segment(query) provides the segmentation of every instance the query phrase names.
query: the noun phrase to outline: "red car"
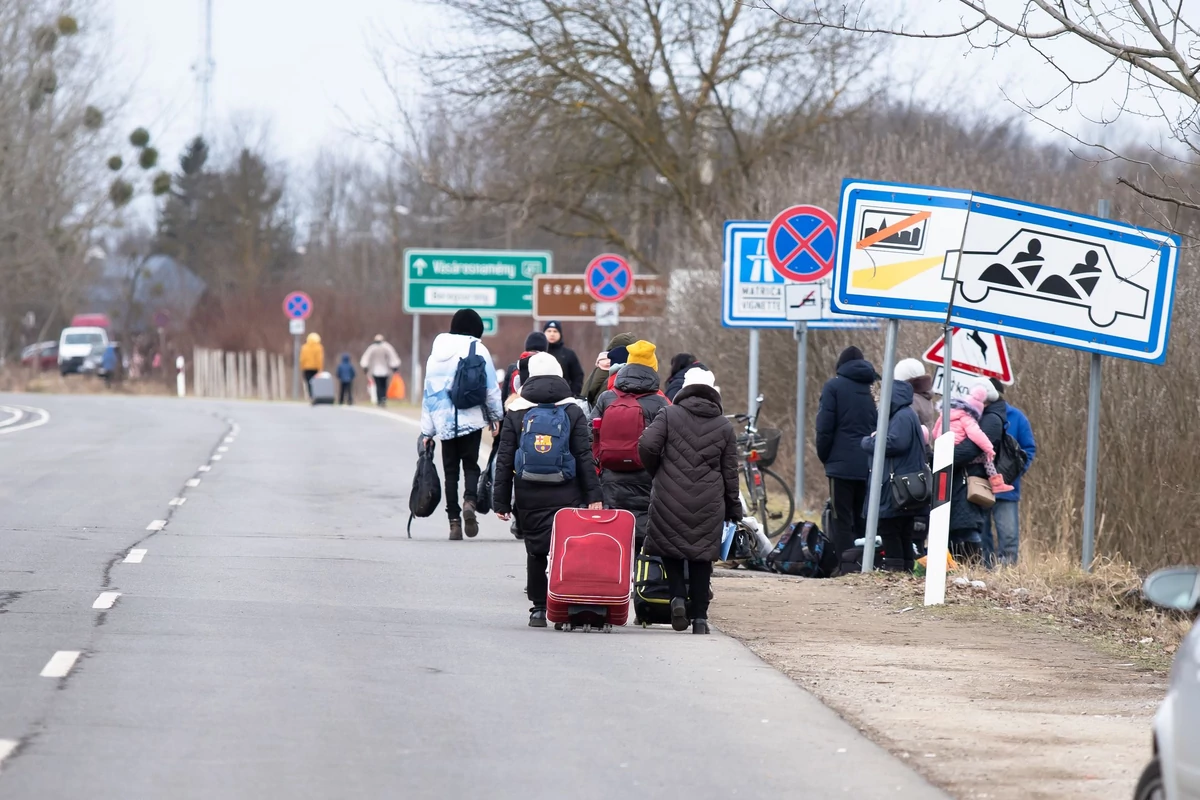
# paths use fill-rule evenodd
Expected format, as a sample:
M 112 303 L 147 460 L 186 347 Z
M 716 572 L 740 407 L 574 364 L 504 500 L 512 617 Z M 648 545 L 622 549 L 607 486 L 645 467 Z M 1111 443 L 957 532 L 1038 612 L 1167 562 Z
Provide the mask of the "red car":
M 31 367 L 36 367 L 41 370 L 50 370 L 58 367 L 58 341 L 48 341 L 30 345 L 22 350 L 20 359 L 22 366 Z

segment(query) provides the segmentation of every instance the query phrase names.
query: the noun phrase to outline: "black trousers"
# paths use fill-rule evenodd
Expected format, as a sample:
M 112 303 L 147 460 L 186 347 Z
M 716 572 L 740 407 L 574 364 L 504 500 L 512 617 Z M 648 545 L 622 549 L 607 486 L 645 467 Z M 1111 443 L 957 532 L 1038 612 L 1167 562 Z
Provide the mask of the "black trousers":
M 687 561 L 663 556 L 662 560 L 672 596 L 691 600 L 693 619 L 706 619 L 709 605 L 709 594 L 712 571 L 712 561 Z M 684 568 L 685 562 L 687 566 L 687 576 L 685 579 Z
M 548 589 L 548 579 L 547 574 L 548 556 L 527 554 L 527 584 L 528 590 L 527 595 L 534 608 L 545 609 Z
M 376 389 L 376 402 L 378 406 L 386 406 L 388 384 L 390 380 L 390 376 L 372 376 Z
M 482 429 L 469 434 L 441 442 L 443 468 L 444 472 L 446 508 L 449 519 L 459 519 L 462 511 L 458 499 L 460 467 L 465 484 L 463 490 L 463 500 L 472 504 L 476 501 L 478 484 L 481 472 L 479 464 L 479 457 L 482 435 Z
M 353 405 L 352 391 L 353 385 L 351 381 L 347 381 L 340 384 L 339 395 L 339 404 Z
M 915 517 L 903 516 L 905 517 L 881 518 L 878 525 L 878 530 L 887 559 L 893 562 L 902 561 L 909 566 L 914 560 L 913 549 Z M 892 565 L 885 563 L 885 568 Z
M 304 386 L 307 393 L 310 399 L 312 398 L 311 380 L 318 372 L 317 370 L 303 370 Z
M 854 540 L 865 537 L 866 521 L 863 513 L 868 487 L 866 480 L 852 480 L 830 477 L 829 481 L 832 506 L 831 520 L 833 529 L 828 535 L 839 555 L 845 551 L 854 547 Z

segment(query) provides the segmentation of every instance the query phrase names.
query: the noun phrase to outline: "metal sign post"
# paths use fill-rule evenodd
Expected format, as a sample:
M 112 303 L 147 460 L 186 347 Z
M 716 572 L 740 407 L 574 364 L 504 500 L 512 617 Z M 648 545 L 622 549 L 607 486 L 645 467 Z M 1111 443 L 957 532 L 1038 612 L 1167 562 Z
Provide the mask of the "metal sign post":
M 753 417 L 756 410 L 756 401 L 759 391 L 758 387 L 759 369 L 759 331 L 751 328 L 749 337 L 748 356 L 749 365 L 748 378 L 748 399 L 747 412 L 748 416 Z
M 886 331 L 884 363 L 872 465 L 868 491 L 868 513 L 862 563 L 862 573 L 871 573 L 874 569 L 875 541 L 878 528 L 886 451 L 886 443 L 889 423 L 895 363 L 896 342 L 898 335 L 899 320 L 889 318 Z
M 795 473 L 795 495 L 799 510 L 804 508 L 806 433 L 807 332 L 807 322 L 801 321 L 796 323 L 795 336 L 797 343 L 796 433 L 795 444 L 796 462 Z
M 1102 381 L 1101 376 L 1102 361 L 1100 353 L 1092 352 L 1090 360 L 1087 426 L 1086 431 L 1085 490 L 1083 514 L 1082 567 L 1085 571 L 1090 571 L 1095 555 L 1095 521 L 1096 511 Z M 1107 199 L 1098 200 L 1097 217 L 1108 218 L 1110 213 L 1110 205 Z
M 300 399 L 300 371 L 299 367 L 300 359 L 301 335 L 293 335 L 293 366 L 292 397 L 294 401 Z
M 420 339 L 421 334 L 420 325 L 421 316 L 413 313 L 412 318 L 411 370 L 411 388 L 409 393 L 411 398 L 423 397 L 423 391 Z

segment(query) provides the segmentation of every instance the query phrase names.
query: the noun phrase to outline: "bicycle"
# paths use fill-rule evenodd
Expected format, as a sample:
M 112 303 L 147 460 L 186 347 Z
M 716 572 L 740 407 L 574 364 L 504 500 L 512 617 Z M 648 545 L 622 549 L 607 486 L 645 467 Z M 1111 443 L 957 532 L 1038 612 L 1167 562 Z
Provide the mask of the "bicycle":
M 767 536 L 772 538 L 780 536 L 792 522 L 795 514 L 795 503 L 791 488 L 783 478 L 769 469 L 777 457 L 782 434 L 779 429 L 758 427 L 758 419 L 765 396 L 758 394 L 753 416 L 743 414 L 729 415 L 732 420 L 746 425 L 744 433 L 737 437 L 738 455 L 742 462 L 741 471 L 750 498 L 743 498 L 743 503 L 758 522 L 761 531 Z M 772 510 L 771 503 L 775 504 L 776 510 Z

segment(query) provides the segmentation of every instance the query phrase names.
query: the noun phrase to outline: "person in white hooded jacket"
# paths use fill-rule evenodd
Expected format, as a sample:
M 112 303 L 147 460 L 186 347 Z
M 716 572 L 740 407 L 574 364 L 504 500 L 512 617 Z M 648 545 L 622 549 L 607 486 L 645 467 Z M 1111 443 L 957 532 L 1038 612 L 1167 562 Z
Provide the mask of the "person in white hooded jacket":
M 500 389 L 491 354 L 479 340 L 483 334 L 483 321 L 473 309 L 460 309 L 453 316 L 449 333 L 442 333 L 436 337 L 426 366 L 421 419 L 422 434 L 441 443 L 445 488 L 444 494 L 449 522 L 449 539 L 462 540 L 464 531 L 468 537 L 474 537 L 479 531 L 475 507 L 477 488 L 480 476 L 479 457 L 482 433 L 488 427 L 495 436 L 503 416 Z M 455 407 L 449 395 L 460 361 L 469 355 L 473 344 L 476 355 L 481 356 L 487 368 L 487 399 L 483 405 L 467 409 Z M 464 483 L 462 505 L 458 502 L 460 466 Z

